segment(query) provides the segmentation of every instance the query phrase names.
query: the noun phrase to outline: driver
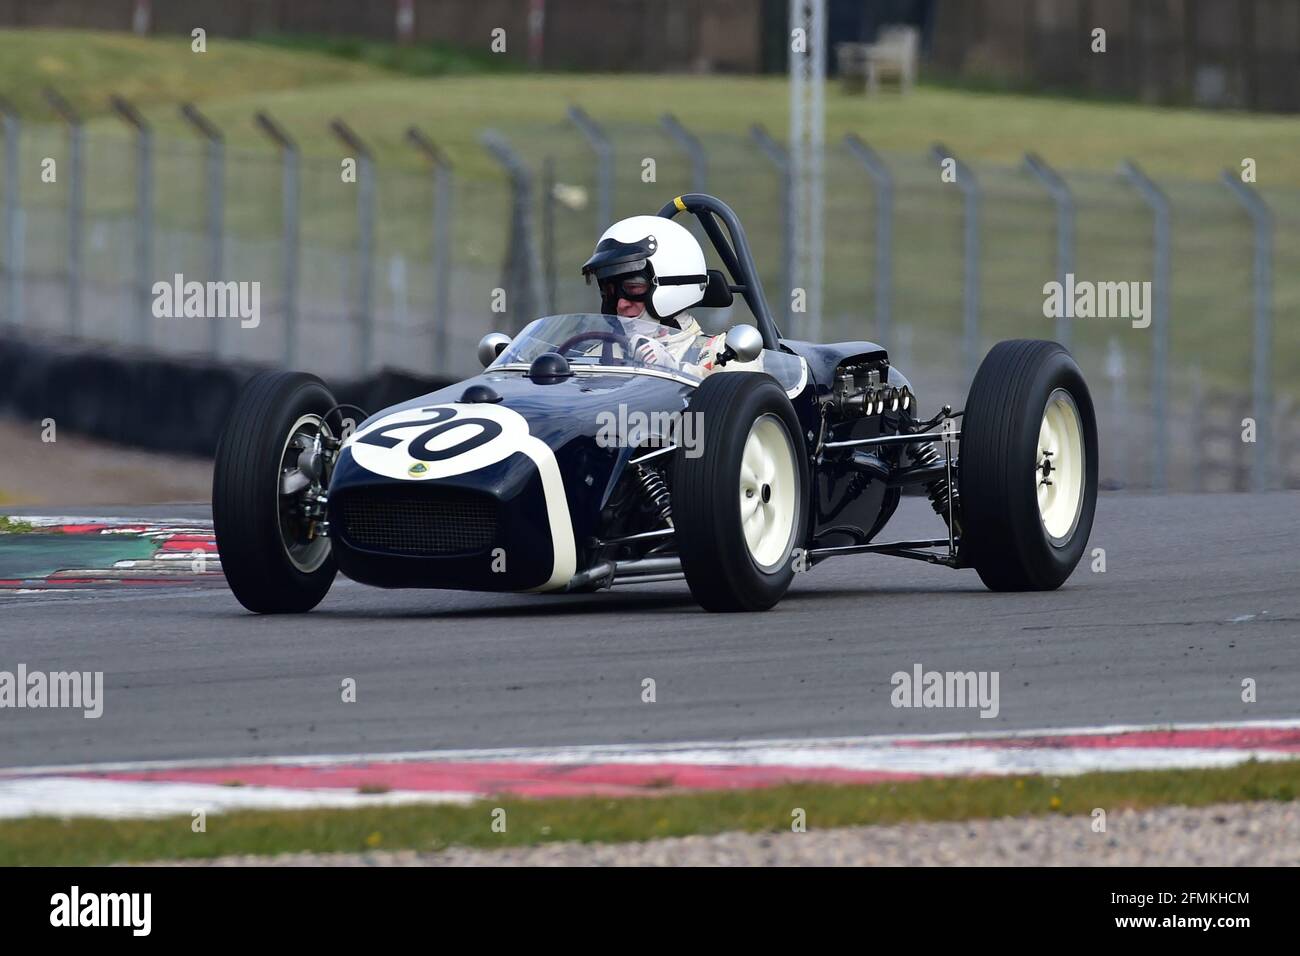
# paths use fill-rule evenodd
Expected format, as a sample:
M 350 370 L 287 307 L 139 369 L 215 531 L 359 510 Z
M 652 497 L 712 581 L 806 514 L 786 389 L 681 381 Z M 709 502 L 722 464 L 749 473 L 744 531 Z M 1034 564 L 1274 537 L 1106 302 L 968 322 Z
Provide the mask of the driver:
M 703 250 L 689 230 L 674 221 L 658 216 L 637 216 L 618 221 L 601 236 L 591 257 L 581 269 L 589 285 L 595 279 L 601 294 L 601 309 L 603 314 L 659 322 L 659 327 L 653 334 L 633 334 L 629 341 L 635 360 L 672 369 L 680 368 L 703 332 L 698 322 L 685 310 L 701 302 L 709 281 Z M 726 336 L 717 335 L 705 340 L 696 364 L 689 369 L 702 377 L 712 371 Z

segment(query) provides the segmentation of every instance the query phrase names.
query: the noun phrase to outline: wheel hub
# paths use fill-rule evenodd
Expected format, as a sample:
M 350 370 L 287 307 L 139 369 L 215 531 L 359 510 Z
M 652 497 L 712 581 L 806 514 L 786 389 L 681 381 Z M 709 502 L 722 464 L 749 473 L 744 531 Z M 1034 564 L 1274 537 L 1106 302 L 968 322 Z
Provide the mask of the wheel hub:
M 306 476 L 299 466 L 319 443 L 319 439 L 329 435 L 328 426 L 317 415 L 303 415 L 291 428 L 281 453 L 281 465 L 277 483 L 277 495 L 281 543 L 290 562 L 302 573 L 312 573 L 323 564 L 330 552 L 329 539 L 319 532 L 320 517 L 318 502 L 321 491 L 320 481 L 323 475 Z
M 1051 461 L 1051 452 L 1043 451 L 1040 463 L 1036 468 L 1042 476 L 1041 485 L 1051 485 L 1050 475 L 1052 474 L 1053 469 Z

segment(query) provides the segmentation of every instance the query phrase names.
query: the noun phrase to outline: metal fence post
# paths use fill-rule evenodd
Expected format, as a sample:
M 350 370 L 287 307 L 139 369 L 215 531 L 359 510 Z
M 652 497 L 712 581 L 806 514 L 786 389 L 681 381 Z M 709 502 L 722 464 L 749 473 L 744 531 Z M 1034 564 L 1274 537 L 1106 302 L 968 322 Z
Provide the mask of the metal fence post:
M 542 176 L 542 225 L 541 254 L 543 265 L 543 272 L 545 299 L 545 311 L 549 314 L 555 314 L 557 297 L 556 286 L 556 266 L 555 251 L 556 243 L 555 224 L 556 218 L 555 209 L 556 201 L 555 197 L 556 177 L 554 157 L 549 155 L 543 159 Z
M 206 159 L 205 172 L 207 180 L 206 223 L 208 236 L 210 281 L 218 282 L 224 279 L 224 143 L 221 131 L 191 103 L 184 103 L 180 109 L 181 114 L 206 142 Z M 210 324 L 209 352 L 215 359 L 222 356 L 222 333 L 224 322 L 213 320 Z
M 510 178 L 512 198 L 507 254 L 504 266 L 504 281 L 507 294 L 507 307 L 514 319 L 514 326 L 517 330 L 537 316 L 536 311 L 542 299 L 539 283 L 540 271 L 532 226 L 532 176 L 523 160 L 502 135 L 494 130 L 485 130 L 480 137 L 481 142 Z
M 1169 299 L 1171 288 L 1171 207 L 1167 196 L 1135 163 L 1125 160 L 1120 167 L 1120 173 L 1139 193 L 1152 211 L 1154 252 L 1152 373 L 1151 392 L 1153 447 L 1151 486 L 1155 492 L 1167 491 L 1167 471 L 1169 436 L 1168 417 Z
M 1111 385 L 1110 396 L 1110 422 L 1108 426 L 1108 439 L 1106 443 L 1108 449 L 1118 449 L 1114 478 L 1120 488 L 1127 489 L 1129 477 L 1129 451 L 1128 434 L 1130 411 L 1127 392 L 1127 368 L 1124 352 L 1117 338 L 1112 336 L 1108 342 L 1105 370 Z
M 434 287 L 434 359 L 433 366 L 441 376 L 448 373 L 448 331 L 450 320 L 450 271 L 452 239 L 451 235 L 452 165 L 447 155 L 420 130 L 413 126 L 407 129 L 407 139 L 431 162 L 434 179 L 434 202 L 432 232 L 432 247 Z
M 596 182 L 597 200 L 595 206 L 596 224 L 594 236 L 599 237 L 613 222 L 614 174 L 615 152 L 611 141 L 603 129 L 579 106 L 571 105 L 568 110 L 568 117 L 578 128 L 595 154 L 597 166 L 596 171 Z
M 82 329 L 83 225 L 84 219 L 84 125 L 81 117 L 71 104 L 55 90 L 47 87 L 44 91 L 45 99 L 67 126 L 69 151 L 67 179 L 68 184 L 67 235 L 67 262 L 65 276 L 67 303 L 67 331 L 72 337 L 80 336 Z
M 892 262 L 893 238 L 894 179 L 886 163 L 857 134 L 846 134 L 844 142 L 851 155 L 861 163 L 873 180 L 875 191 L 875 276 L 877 336 L 880 344 L 887 348 L 891 345 L 892 329 L 893 266 Z
M 692 190 L 696 192 L 707 192 L 707 154 L 700 140 L 682 125 L 672 113 L 665 113 L 661 118 L 661 124 L 665 131 L 688 156 L 691 166 Z
M 1056 260 L 1058 279 L 1063 289 L 1067 286 L 1067 276 L 1074 272 L 1075 252 L 1076 217 L 1074 197 L 1066 181 L 1040 157 L 1031 152 L 1024 155 L 1023 168 L 1037 179 L 1044 186 L 1056 207 L 1057 217 L 1056 237 L 1057 241 Z M 1065 314 L 1066 310 L 1062 310 L 1061 316 L 1057 318 L 1055 333 L 1057 342 L 1066 348 L 1070 348 L 1071 328 Z
M 299 152 L 296 144 L 283 129 L 266 112 L 258 112 L 255 116 L 256 125 L 280 148 L 282 165 L 281 190 L 282 239 L 281 246 L 283 284 L 284 343 L 283 364 L 285 368 L 292 368 L 296 365 L 298 310 L 297 292 L 299 264 Z
M 135 312 L 134 329 L 128 335 L 128 340 L 141 347 L 147 348 L 151 345 L 153 328 L 151 298 L 153 261 L 153 143 L 152 130 L 133 104 L 118 95 L 110 97 L 110 104 L 119 117 L 136 131 L 136 168 L 135 257 Z
M 371 151 L 359 137 L 342 119 L 336 118 L 330 124 L 331 131 L 350 149 L 356 153 L 358 195 L 357 199 L 359 280 L 354 319 L 359 334 L 358 371 L 363 376 L 370 371 L 374 353 L 373 268 L 375 241 L 375 187 L 374 164 Z
M 948 159 L 953 160 L 957 184 L 963 195 L 963 345 L 963 365 L 968 385 L 973 380 L 979 361 L 980 339 L 980 188 L 973 170 L 940 143 L 931 148 L 931 156 L 939 164 Z
M 1272 344 L 1272 294 L 1273 214 L 1267 203 L 1257 191 L 1246 186 L 1234 172 L 1226 169 L 1222 174 L 1222 180 L 1249 215 L 1253 225 L 1253 326 L 1252 401 L 1256 422 L 1256 451 L 1252 468 L 1252 489 L 1258 492 L 1274 488 L 1272 462 L 1275 451 L 1273 436 L 1274 409 L 1270 355 Z
M 803 39 L 791 45 L 788 61 L 789 93 L 789 131 L 788 140 L 796 226 L 796 264 L 794 286 L 800 290 L 804 320 L 797 331 L 812 342 L 820 341 L 825 299 L 824 223 L 825 219 L 825 121 L 824 94 L 827 60 L 827 0 L 790 0 L 788 7 L 788 36 Z
M 4 169 L 3 232 L 5 272 L 5 299 L 4 314 L 6 323 L 16 328 L 21 320 L 22 279 L 21 258 L 22 241 L 20 221 L 20 149 L 21 121 L 15 108 L 6 100 L 0 98 L 0 110 L 4 140 Z
M 791 296 L 794 285 L 795 261 L 795 248 L 793 202 L 793 187 L 788 150 L 774 139 L 761 124 L 754 124 L 750 131 L 751 137 L 760 150 L 769 160 L 779 174 L 781 199 L 780 206 L 781 250 L 782 259 L 781 274 L 783 304 L 784 328 L 793 329 L 793 320 Z
M 1192 421 L 1190 446 L 1193 489 L 1196 493 L 1205 491 L 1205 436 L 1203 425 L 1198 426 L 1197 417 L 1207 408 L 1204 379 L 1201 362 L 1192 362 L 1189 377 L 1191 396 Z

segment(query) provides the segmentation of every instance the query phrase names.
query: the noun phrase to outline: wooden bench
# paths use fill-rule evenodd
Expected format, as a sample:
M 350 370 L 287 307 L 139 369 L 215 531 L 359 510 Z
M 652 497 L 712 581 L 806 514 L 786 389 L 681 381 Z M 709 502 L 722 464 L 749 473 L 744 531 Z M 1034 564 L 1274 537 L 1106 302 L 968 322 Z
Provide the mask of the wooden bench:
M 914 26 L 888 26 L 881 29 L 876 42 L 870 44 L 858 43 L 836 43 L 837 66 L 845 92 L 851 94 L 869 93 L 873 95 L 879 91 L 882 79 L 895 82 L 900 93 L 907 93 L 915 85 L 919 47 L 919 33 Z

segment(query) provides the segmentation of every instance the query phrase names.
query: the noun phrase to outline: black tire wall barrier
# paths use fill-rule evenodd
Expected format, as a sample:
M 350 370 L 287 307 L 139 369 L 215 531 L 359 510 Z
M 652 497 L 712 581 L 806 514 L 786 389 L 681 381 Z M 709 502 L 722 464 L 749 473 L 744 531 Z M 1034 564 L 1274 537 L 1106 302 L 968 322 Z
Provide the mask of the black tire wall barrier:
M 261 367 L 242 363 L 221 364 L 173 357 L 128 355 L 115 351 L 26 340 L 0 340 L 0 412 L 37 423 L 46 418 L 54 419 L 59 429 L 133 447 L 211 457 L 240 388 Z M 450 384 L 448 380 L 384 370 L 364 380 L 329 384 L 340 402 L 352 403 L 370 412 Z

